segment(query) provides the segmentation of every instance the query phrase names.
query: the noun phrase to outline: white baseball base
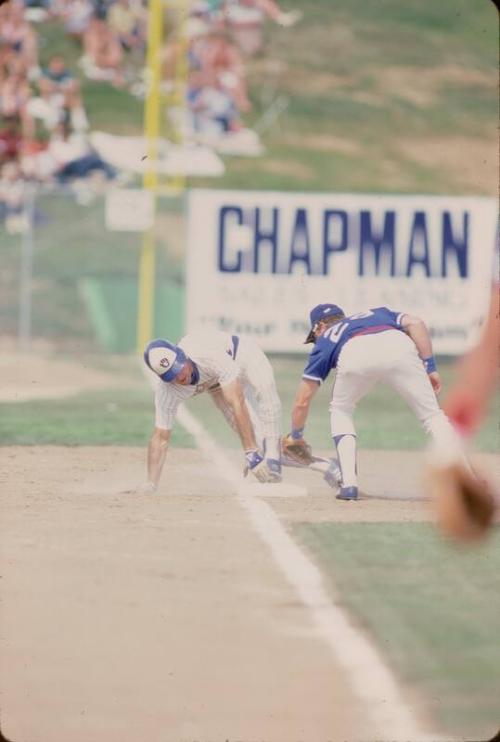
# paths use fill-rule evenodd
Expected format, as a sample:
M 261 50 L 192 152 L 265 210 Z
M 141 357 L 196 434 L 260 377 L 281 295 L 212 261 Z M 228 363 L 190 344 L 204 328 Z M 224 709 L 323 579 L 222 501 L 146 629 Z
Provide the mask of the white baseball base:
M 254 496 L 263 497 L 278 497 L 282 498 L 303 497 L 308 495 L 308 491 L 306 487 L 284 482 L 272 483 L 249 482 L 245 481 L 238 486 L 237 493 L 238 495 L 254 497 Z

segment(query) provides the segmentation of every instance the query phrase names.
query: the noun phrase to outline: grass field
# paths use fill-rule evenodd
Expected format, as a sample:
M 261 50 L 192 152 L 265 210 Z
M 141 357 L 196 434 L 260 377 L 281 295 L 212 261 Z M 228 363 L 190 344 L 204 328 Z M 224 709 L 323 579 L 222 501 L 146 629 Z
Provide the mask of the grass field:
M 276 96 L 288 98 L 286 112 L 261 133 L 267 156 L 255 159 L 225 158 L 226 174 L 218 180 L 192 179 L 189 186 L 304 191 L 494 195 L 497 191 L 497 23 L 494 5 L 487 0 L 375 0 L 290 0 L 285 6 L 303 8 L 304 20 L 291 30 L 267 24 L 265 51 L 247 65 L 253 110 L 247 123 L 257 125 Z M 323 494 L 308 498 L 303 513 L 322 511 L 324 522 L 287 522 L 287 527 L 315 561 L 357 625 L 373 639 L 405 688 L 416 688 L 429 717 L 461 739 L 475 739 L 474 730 L 500 728 L 499 696 L 500 536 L 497 527 L 491 539 L 478 550 L 458 550 L 440 539 L 431 524 L 411 522 L 336 523 L 331 502 Z M 80 290 L 81 278 L 135 282 L 142 236 L 105 231 L 103 197 L 83 206 L 66 196 L 52 194 L 36 198 L 33 327 L 35 336 L 49 339 L 87 366 L 128 376 L 130 384 L 83 391 L 71 397 L 0 403 L 0 453 L 8 454 L 8 446 L 104 446 L 108 475 L 121 467 L 120 454 L 107 455 L 111 446 L 137 446 L 136 455 L 142 457 L 153 425 L 153 403 L 135 356 L 86 355 L 99 345 Z M 427 440 L 406 404 L 387 388 L 378 388 L 359 404 L 355 420 L 361 450 L 395 452 L 386 477 L 404 487 L 406 472 L 399 466 L 396 450 L 422 451 Z M 104 84 L 81 80 L 92 128 L 124 135 L 142 132 L 142 101 Z M 160 286 L 170 280 L 181 287 L 184 280 L 183 199 L 161 201 L 157 227 L 157 273 Z M 22 235 L 7 235 L 0 224 L 0 300 L 3 331 L 13 337 L 17 330 Z M 155 502 L 107 501 L 104 546 L 121 508 L 143 528 L 160 529 L 154 505 L 167 521 L 171 512 L 169 498 Z M 236 458 L 238 442 L 206 394 L 187 404 L 220 445 Z M 305 358 L 278 356 L 272 359 L 283 407 L 283 429 L 288 430 L 291 405 Z M 316 450 L 331 450 L 328 407 L 331 384 L 325 384 L 314 403 L 305 436 Z M 40 26 L 42 63 L 53 53 L 62 52 L 78 75 L 79 46 L 62 34 L 58 23 Z M 476 452 L 499 452 L 499 398 L 473 444 Z M 179 495 L 179 534 L 193 511 L 201 523 L 206 492 L 192 492 L 186 506 Z M 58 517 L 63 500 L 49 489 L 40 495 L 39 511 L 20 513 L 35 522 L 53 509 Z M 178 424 L 174 431 L 169 459 L 175 461 L 175 449 L 195 447 L 193 438 Z M 84 512 L 85 498 L 65 492 L 64 506 L 70 522 Z M 224 542 L 224 504 L 210 522 L 222 529 L 203 541 L 202 552 L 212 537 Z M 454 376 L 453 364 L 443 359 L 440 365 L 446 391 Z M 36 479 L 36 452 L 30 469 L 22 473 L 31 503 L 30 479 Z M 88 495 L 100 520 L 103 505 L 95 491 Z M 18 539 L 26 561 L 32 554 L 21 533 Z M 126 316 L 132 302 L 128 296 L 119 310 Z M 186 593 L 196 586 L 194 569 Z M 17 490 L 13 488 L 10 504 L 15 507 Z M 394 503 L 383 502 L 388 514 Z M 156 558 L 164 559 L 163 544 Z M 54 531 L 60 539 L 57 516 Z
M 416 192 L 454 194 L 472 193 L 493 195 L 496 191 L 496 75 L 497 63 L 496 22 L 494 6 L 485 0 L 474 2 L 447 0 L 439 4 L 410 0 L 402 4 L 394 0 L 376 2 L 312 0 L 306 3 L 294 3 L 304 9 L 304 21 L 292 29 L 282 30 L 269 25 L 265 53 L 251 64 L 249 77 L 255 110 L 252 117 L 256 122 L 265 110 L 273 90 L 288 97 L 289 105 L 283 117 L 263 135 L 268 154 L 264 160 L 227 159 L 227 172 L 220 185 L 241 188 L 322 191 Z M 465 165 L 463 143 L 466 138 L 471 166 Z M 489 168 L 485 168 L 480 152 L 488 157 Z
M 500 653 L 498 638 L 500 607 L 500 531 L 480 550 L 458 550 L 445 543 L 430 525 L 413 523 L 301 524 L 295 528 L 296 535 L 317 559 L 340 593 L 342 600 L 362 627 L 375 637 L 380 648 L 393 664 L 402 680 L 426 688 L 428 712 L 460 739 L 475 729 L 490 727 L 492 735 L 500 726 L 500 713 L 498 704 Z
M 137 376 L 137 386 L 130 391 L 111 389 L 84 393 L 68 399 L 54 400 L 35 400 L 27 402 L 0 403 L 0 445 L 66 444 L 71 445 L 146 445 L 151 430 L 153 409 L 151 396 L 138 370 L 138 358 L 129 357 L 121 360 L 119 365 Z M 414 450 L 423 449 L 426 440 L 418 422 L 405 403 L 387 387 L 381 386 L 371 392 L 360 404 L 356 414 L 356 423 L 360 446 L 365 448 Z M 272 359 L 283 409 L 283 428 L 288 430 L 293 399 L 304 364 L 304 358 L 291 356 L 277 356 Z M 331 446 L 328 408 L 331 384 L 326 383 L 315 398 L 312 411 L 307 427 L 307 437 L 315 448 L 327 449 Z M 223 446 L 238 447 L 238 441 L 215 409 L 208 395 L 202 395 L 188 402 L 189 407 L 211 430 Z M 475 443 L 475 448 L 480 451 L 497 452 L 500 443 L 498 429 L 499 405 L 497 400 Z M 453 363 L 443 361 L 440 365 L 445 390 L 453 377 Z M 191 445 L 189 437 L 179 426 L 175 429 L 174 444 Z M 116 359 L 113 364 L 107 363 L 108 368 L 117 366 Z

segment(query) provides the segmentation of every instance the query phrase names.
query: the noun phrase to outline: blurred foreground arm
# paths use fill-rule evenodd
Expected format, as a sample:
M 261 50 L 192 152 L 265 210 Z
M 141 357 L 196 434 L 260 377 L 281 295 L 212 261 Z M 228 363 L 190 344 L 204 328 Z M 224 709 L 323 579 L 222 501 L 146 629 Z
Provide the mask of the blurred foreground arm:
M 500 355 L 499 350 L 500 321 L 499 310 L 499 289 L 497 284 L 492 290 L 489 312 L 478 344 L 468 353 L 464 356 L 458 367 L 457 379 L 448 394 L 443 406 L 445 411 L 452 421 L 466 433 L 472 434 L 478 427 L 487 413 L 488 404 L 497 384 Z
M 437 510 L 438 521 L 444 533 L 460 541 L 473 541 L 485 537 L 494 521 L 497 507 L 497 495 L 492 484 L 480 471 L 476 471 L 458 460 L 451 460 L 449 451 L 438 450 L 431 454 L 428 465 L 428 486 Z M 443 406 L 444 410 L 462 434 L 473 434 L 485 416 L 490 398 L 493 394 L 498 376 L 500 322 L 498 286 L 493 286 L 489 312 L 478 344 L 464 356 L 458 368 L 457 379 L 451 389 Z

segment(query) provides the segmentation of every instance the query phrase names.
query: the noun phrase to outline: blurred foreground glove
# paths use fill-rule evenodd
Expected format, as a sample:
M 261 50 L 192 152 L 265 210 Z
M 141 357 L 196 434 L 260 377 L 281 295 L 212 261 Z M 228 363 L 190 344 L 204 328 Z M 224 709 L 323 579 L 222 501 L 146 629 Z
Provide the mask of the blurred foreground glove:
M 442 531 L 458 541 L 477 541 L 486 536 L 494 521 L 497 504 L 491 484 L 485 479 L 478 477 L 459 462 L 446 463 L 442 466 L 433 462 L 427 467 L 427 481 L 431 496 L 436 510 L 438 523 Z
M 282 452 L 285 457 L 301 465 L 306 466 L 312 463 L 313 459 L 311 446 L 306 442 L 304 438 L 294 438 L 290 433 L 288 435 L 282 438 Z
M 244 471 L 244 476 L 247 476 L 249 470 L 256 478 L 257 480 L 263 483 L 276 482 L 276 474 L 271 471 L 262 457 L 257 450 L 250 450 L 245 452 L 246 465 Z

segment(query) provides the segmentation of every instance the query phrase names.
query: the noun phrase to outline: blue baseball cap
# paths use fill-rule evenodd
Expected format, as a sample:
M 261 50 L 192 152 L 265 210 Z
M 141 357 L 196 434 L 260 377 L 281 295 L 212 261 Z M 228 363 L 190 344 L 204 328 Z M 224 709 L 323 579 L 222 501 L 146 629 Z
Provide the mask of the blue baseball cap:
M 146 347 L 144 353 L 144 360 L 148 367 L 158 375 L 163 381 L 168 382 L 173 381 L 177 375 L 181 372 L 187 359 L 186 355 L 181 348 L 163 339 L 156 339 L 149 342 Z
M 337 304 L 320 304 L 314 307 L 310 312 L 310 317 L 311 329 L 305 341 L 305 344 L 310 343 L 314 343 L 316 339 L 314 332 L 315 326 L 322 320 L 335 316 L 339 316 L 339 318 L 345 316 L 344 312 Z

